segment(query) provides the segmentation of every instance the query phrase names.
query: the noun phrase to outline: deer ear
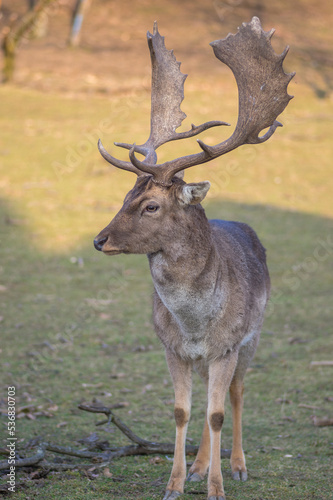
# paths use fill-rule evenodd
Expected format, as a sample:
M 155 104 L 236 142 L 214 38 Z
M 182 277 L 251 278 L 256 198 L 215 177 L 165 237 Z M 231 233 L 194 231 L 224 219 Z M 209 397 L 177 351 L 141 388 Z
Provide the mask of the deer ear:
M 185 184 L 181 186 L 178 192 L 178 198 L 181 203 L 185 205 L 194 205 L 200 203 L 205 197 L 211 185 L 209 181 L 204 181 L 199 183 L 193 183 Z
M 182 170 L 178 172 L 174 175 L 177 177 L 181 179 L 185 178 L 184 177 L 184 170 Z

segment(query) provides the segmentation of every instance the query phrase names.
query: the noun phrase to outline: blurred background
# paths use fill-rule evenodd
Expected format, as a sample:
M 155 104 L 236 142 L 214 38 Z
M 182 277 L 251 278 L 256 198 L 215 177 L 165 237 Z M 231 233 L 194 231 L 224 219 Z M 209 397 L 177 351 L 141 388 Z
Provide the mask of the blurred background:
M 331 2 L 323 1 L 319 10 L 316 2 L 309 0 L 267 2 L 246 0 L 168 2 L 93 0 L 2 0 L 0 15 L 2 85 L 0 89 L 2 129 L 1 165 L 7 172 L 1 180 L 5 198 L 10 203 L 15 195 L 11 186 L 9 191 L 5 180 L 23 178 L 28 184 L 23 189 L 17 184 L 19 201 L 15 209 L 21 208 L 40 236 L 38 244 L 56 249 L 54 241 L 50 242 L 50 225 L 54 227 L 59 245 L 72 245 L 87 228 L 80 227 L 81 213 L 97 202 L 87 197 L 81 200 L 82 190 L 94 189 L 99 180 L 102 184 L 99 203 L 118 202 L 118 195 L 104 182 L 111 170 L 99 157 L 95 147 L 99 136 L 110 146 L 115 139 L 138 143 L 149 135 L 150 59 L 145 40 L 147 30 L 152 30 L 154 20 L 158 21 L 161 34 L 166 36 L 166 48 L 174 48 L 183 72 L 189 74 L 185 87 L 185 100 L 182 107 L 189 117 L 184 129 L 194 120 L 220 119 L 235 124 L 237 117 L 237 89 L 230 70 L 214 58 L 209 42 L 235 31 L 243 21 L 249 22 L 253 15 L 259 16 L 265 30 L 276 29 L 272 44 L 278 54 L 289 44 L 291 49 L 285 62 L 285 72 L 297 71 L 297 75 L 291 83 L 289 93 L 296 94 L 296 100 L 289 105 L 283 117 L 286 130 L 278 131 L 284 140 L 296 138 L 292 147 L 300 146 L 300 155 L 305 154 L 301 142 L 312 143 L 311 156 L 317 151 L 327 169 L 327 156 L 318 141 L 313 121 L 320 121 L 323 127 L 332 105 L 333 72 L 331 23 L 333 14 Z M 303 174 L 299 176 L 295 164 L 286 168 L 288 176 L 294 175 L 292 186 L 285 186 L 285 193 L 262 189 L 261 193 L 249 194 L 251 201 L 258 199 L 275 202 L 269 198 L 282 195 L 284 206 L 317 205 L 322 202 L 317 195 L 302 201 L 301 186 L 312 191 Z M 66 226 L 60 227 L 61 199 L 75 181 L 82 184 L 76 187 L 70 212 L 77 211 L 77 229 L 76 234 Z M 213 163 L 213 177 L 223 177 L 212 194 L 230 197 L 231 186 L 223 190 L 224 175 L 214 165 L 226 167 L 230 159 Z M 244 148 L 237 152 L 253 161 L 259 152 L 265 156 L 274 150 L 265 148 Z M 222 135 L 227 136 L 229 131 L 219 130 L 217 138 L 213 130 L 206 134 L 208 142 L 220 142 Z M 43 223 L 47 211 L 54 210 L 54 202 L 58 206 L 52 222 Z M 250 169 L 246 169 L 232 181 L 244 184 Z M 194 140 L 181 143 L 181 151 L 196 147 Z M 309 183 L 319 165 L 314 165 L 307 169 Z M 309 113 L 315 113 L 306 125 L 304 136 L 300 128 Z M 275 166 L 274 177 L 278 185 L 279 172 L 282 166 Z M 171 148 L 171 157 L 178 156 L 179 148 Z M 268 167 L 262 169 L 261 176 L 270 176 Z M 161 148 L 161 160 L 171 147 Z M 294 162 L 304 162 L 297 153 Z M 200 167 L 189 172 L 201 174 Z M 28 201 L 29 196 L 34 196 L 34 202 Z M 127 179 L 127 174 L 122 174 L 121 179 Z
M 248 22 L 254 14 L 259 17 L 266 30 L 276 27 L 274 46 L 278 50 L 288 44 L 292 47 L 287 65 L 298 71 L 298 82 L 307 84 L 319 98 L 328 98 L 332 89 L 332 36 L 330 28 L 333 16 L 331 2 L 325 0 L 319 3 L 311 0 L 295 0 L 292 5 L 286 0 L 278 0 L 274 3 L 257 0 L 227 0 L 167 2 L 142 0 L 117 2 L 112 0 L 2 0 L 0 26 L 3 41 L 10 31 L 17 33 L 23 27 L 24 32 L 20 33 L 13 82 L 22 86 L 46 91 L 112 93 L 136 88 L 141 78 L 145 83 L 149 83 L 149 58 L 144 46 L 145 31 L 152 29 L 153 20 L 159 21 L 161 31 L 167 35 L 167 43 L 176 49 L 177 55 L 188 71 L 194 69 L 196 74 L 218 73 L 221 69 L 212 56 L 207 45 L 212 40 L 224 37 L 226 33 L 235 31 L 242 22 Z
M 290 85 L 288 93 L 297 95 L 283 115 L 284 131 L 278 130 L 279 139 L 273 138 L 269 147 L 242 148 L 231 157 L 213 163 L 212 175 L 217 181 L 216 189 L 210 194 L 273 203 L 279 198 L 277 205 L 305 209 L 326 203 L 312 185 L 313 176 L 316 184 L 321 175 L 316 169 L 326 172 L 330 167 L 327 151 L 320 142 L 323 138 L 315 129 L 316 123 L 326 129 L 331 126 L 333 73 L 332 68 L 332 29 L 333 7 L 328 0 L 319 5 L 313 0 L 279 1 L 272 3 L 257 0 L 177 1 L 47 0 L 2 0 L 0 14 L 2 84 L 0 88 L 2 129 L 1 140 L 1 168 L 5 170 L 2 180 L 3 198 L 23 212 L 38 234 L 38 245 L 55 249 L 77 243 L 82 233 L 86 235 L 93 227 L 80 224 L 81 214 L 98 203 L 100 207 L 119 203 L 118 191 L 111 179 L 119 175 L 101 160 L 95 146 L 99 136 L 108 148 L 114 140 L 141 143 L 149 134 L 150 78 L 150 59 L 145 39 L 147 30 L 152 30 L 154 20 L 158 20 L 160 32 L 165 35 L 167 48 L 174 49 L 177 59 L 182 62 L 181 70 L 189 75 L 185 85 L 185 100 L 182 107 L 189 117 L 182 129 L 187 129 L 192 121 L 215 119 L 229 121 L 233 127 L 237 119 L 237 89 L 231 71 L 214 57 L 209 42 L 235 32 L 242 22 L 249 22 L 253 15 L 259 16 L 265 30 L 276 29 L 272 44 L 278 54 L 289 44 L 291 48 L 284 65 L 286 72 L 297 71 L 296 76 Z M 275 141 L 280 140 L 276 155 L 280 157 L 281 139 L 292 142 L 292 149 L 283 148 L 283 154 L 294 157 L 285 170 L 287 177 L 294 177 L 282 187 L 281 169 L 287 164 L 275 165 L 271 175 L 269 164 L 259 174 L 269 180 L 275 179 L 275 185 L 262 188 L 260 193 L 253 193 L 252 187 L 239 189 L 249 176 L 258 176 L 256 169 L 245 168 L 226 182 L 228 164 L 243 156 L 255 164 L 259 155 L 273 154 Z M 171 148 L 171 158 L 193 150 L 196 146 L 195 138 Z M 230 133 L 228 129 L 206 132 L 206 141 L 219 142 Z M 320 155 L 322 165 L 312 164 L 302 174 L 296 166 Z M 77 217 L 75 235 L 64 219 L 69 217 Z M 100 190 L 99 201 L 91 199 L 85 191 Z M 160 159 L 167 155 L 170 147 L 166 145 L 161 151 Z M 200 166 L 187 174 L 201 176 Z M 49 209 L 53 212 L 52 221 L 45 219 Z M 71 199 L 63 200 L 71 188 Z M 58 241 L 50 240 L 51 230 Z M 309 191 L 307 199 L 302 199 L 305 190 Z M 129 176 L 122 173 L 120 183 Z M 323 206 L 321 210 L 327 213 L 329 207 Z

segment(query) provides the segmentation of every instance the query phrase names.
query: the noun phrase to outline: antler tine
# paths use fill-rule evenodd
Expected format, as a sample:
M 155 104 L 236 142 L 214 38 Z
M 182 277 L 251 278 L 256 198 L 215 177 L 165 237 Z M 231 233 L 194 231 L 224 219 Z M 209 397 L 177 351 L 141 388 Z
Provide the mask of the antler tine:
M 292 97 L 287 92 L 287 87 L 294 74 L 286 74 L 283 69 L 282 64 L 287 53 L 288 48 L 280 55 L 276 54 L 271 45 L 270 40 L 275 30 L 265 32 L 262 28 L 258 18 L 254 16 L 250 23 L 243 23 L 236 35 L 229 34 L 226 38 L 211 43 L 216 57 L 229 66 L 235 76 L 239 92 L 239 115 L 237 124 L 232 136 L 225 141 L 212 147 L 198 141 L 203 152 L 179 158 L 156 166 L 156 171 L 159 179 L 165 183 L 169 183 L 174 175 L 179 171 L 210 160 L 226 153 L 244 144 L 256 144 L 264 142 L 270 138 L 280 124 L 275 118 L 283 111 Z M 145 163 L 137 160 L 135 164 L 140 169 Z M 269 127 L 268 131 L 261 137 L 259 135 L 262 130 Z
M 138 170 L 132 163 L 120 160 L 114 157 L 109 153 L 106 151 L 100 139 L 98 141 L 98 149 L 103 158 L 108 162 L 114 166 L 118 168 L 136 173 L 138 175 L 142 175 L 142 174 L 141 170 Z
M 135 151 L 145 156 L 145 160 L 149 165 L 149 163 L 156 164 L 157 158 L 155 151 L 152 151 L 148 149 L 143 145 L 135 145 Z M 130 150 L 133 148 L 133 144 L 127 143 L 121 143 L 115 142 L 114 144 L 119 147 L 121 147 L 125 149 Z
M 142 162 L 137 161 L 141 168 L 137 168 L 134 162 L 128 162 L 120 160 L 114 157 L 109 153 L 105 149 L 102 144 L 99 138 L 98 144 L 98 148 L 100 152 L 104 159 L 113 165 L 124 170 L 130 171 L 140 176 L 146 173 L 153 175 L 155 174 L 155 167 L 151 165 L 147 165 Z M 118 143 L 114 143 L 121 147 L 125 147 L 126 149 L 130 149 L 130 159 L 133 157 L 135 149 L 140 153 L 144 154 L 148 151 L 142 147 L 144 146 L 138 146 L 134 143 L 133 145 Z

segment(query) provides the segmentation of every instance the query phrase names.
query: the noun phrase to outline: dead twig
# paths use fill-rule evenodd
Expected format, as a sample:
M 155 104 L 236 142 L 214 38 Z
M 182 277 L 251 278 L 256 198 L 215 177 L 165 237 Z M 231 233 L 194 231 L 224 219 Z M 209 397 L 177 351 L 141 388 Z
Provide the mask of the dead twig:
M 97 464 L 87 463 L 80 464 L 76 463 L 76 464 L 63 463 L 61 464 L 52 462 L 44 461 L 38 465 L 49 471 L 55 471 L 78 470 L 84 470 L 86 469 L 106 467 L 108 464 L 109 466 L 109 461 L 103 462 Z
M 78 406 L 79 409 L 93 413 L 102 413 L 109 417 L 105 423 L 112 423 L 117 426 L 120 431 L 127 436 L 129 440 L 136 444 L 138 446 L 126 446 L 116 449 L 109 454 L 110 459 L 132 455 L 146 455 L 158 453 L 159 454 L 174 454 L 174 443 L 157 443 L 148 441 L 137 436 L 120 418 L 113 414 L 112 409 L 107 407 L 84 405 L 82 404 Z M 198 450 L 198 446 L 190 445 L 186 445 L 186 454 L 196 454 Z M 221 449 L 221 458 L 230 458 L 231 452 L 230 450 Z M 102 425 L 100 423 L 95 425 Z
M 102 456 L 105 458 L 108 458 L 103 456 L 107 454 L 84 450 L 77 450 L 71 447 L 67 446 L 60 446 L 55 444 L 49 443 L 45 443 L 47 451 L 52 451 L 52 452 L 66 455 L 73 456 L 80 458 L 90 458 L 94 459 L 94 458 Z
M 333 366 L 333 360 L 328 360 L 324 361 L 313 361 L 309 364 L 312 366 Z
M 312 416 L 313 423 L 316 427 L 333 426 L 333 418 L 325 417 L 319 418 L 321 417 Z
M 314 410 L 321 410 L 323 409 L 317 406 L 305 404 L 298 404 L 298 407 L 301 408 L 309 409 Z
M 121 420 L 117 416 L 113 414 L 111 408 L 85 405 L 82 404 L 77 407 L 84 411 L 95 413 L 103 413 L 109 417 L 107 422 L 111 422 L 118 427 L 121 432 L 126 435 L 130 441 L 142 446 L 150 446 L 154 444 L 135 435 Z
M 126 406 L 120 403 L 111 407 L 107 407 L 83 405 L 79 405 L 79 409 L 93 413 L 104 413 L 108 418 L 107 423 L 113 423 L 134 444 L 118 447 L 113 446 L 102 452 L 97 452 L 85 450 L 78 450 L 69 446 L 61 446 L 53 443 L 43 442 L 38 445 L 36 453 L 29 457 L 17 459 L 13 465 L 17 468 L 32 466 L 36 466 L 48 471 L 55 470 L 60 471 L 67 470 L 80 469 L 84 470 L 92 467 L 99 468 L 107 466 L 113 460 L 120 457 L 139 455 L 168 454 L 172 455 L 174 452 L 174 443 L 158 443 L 149 441 L 141 438 L 134 433 L 120 418 L 113 414 L 112 409 Z M 46 451 L 81 458 L 87 458 L 91 460 L 90 463 L 76 464 L 71 464 L 67 463 L 59 464 L 47 461 L 45 456 Z M 190 445 L 186 445 L 186 454 L 193 455 L 198 452 L 198 446 Z M 221 458 L 230 458 L 230 450 L 221 449 Z M 5 470 L 9 468 L 8 460 L 0 462 L 0 470 Z M 10 453 L 5 449 L 1 449 L 2 454 L 8 455 Z
M 37 448 L 37 452 L 33 455 L 30 457 L 15 460 L 15 463 L 11 464 L 12 465 L 16 467 L 23 467 L 35 465 L 39 463 L 44 457 L 45 455 L 45 451 L 46 447 L 44 443 Z M 0 470 L 4 470 L 9 468 L 8 460 L 0 462 Z

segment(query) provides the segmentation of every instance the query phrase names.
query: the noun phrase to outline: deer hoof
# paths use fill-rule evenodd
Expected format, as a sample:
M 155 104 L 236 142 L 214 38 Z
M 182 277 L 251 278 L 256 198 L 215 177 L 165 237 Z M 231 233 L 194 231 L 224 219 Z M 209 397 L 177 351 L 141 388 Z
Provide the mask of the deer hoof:
M 233 473 L 232 478 L 237 481 L 241 481 L 240 480 L 244 482 L 245 481 L 248 479 L 248 476 L 246 471 L 237 471 Z
M 203 480 L 203 478 L 198 473 L 194 472 L 195 473 L 189 473 L 187 477 L 187 481 L 192 482 L 198 482 Z
M 163 500 L 173 500 L 177 498 L 177 497 L 181 495 L 181 492 L 174 490 L 167 490 L 164 496 Z
M 225 497 L 219 496 L 211 496 L 207 499 L 210 500 L 226 500 Z

